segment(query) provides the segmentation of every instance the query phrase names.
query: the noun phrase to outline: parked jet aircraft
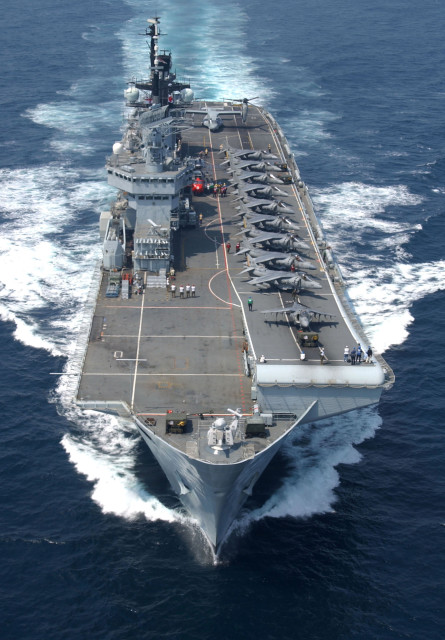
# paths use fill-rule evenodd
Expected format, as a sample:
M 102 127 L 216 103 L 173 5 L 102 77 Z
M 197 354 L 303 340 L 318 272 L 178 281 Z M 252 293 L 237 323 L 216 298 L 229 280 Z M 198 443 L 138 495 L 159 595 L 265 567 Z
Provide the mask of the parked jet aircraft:
M 256 171 L 260 171 L 264 172 L 266 168 L 270 169 L 270 165 L 264 161 L 252 159 L 248 158 L 235 163 L 231 167 L 227 167 L 227 171 L 232 174 L 248 169 Z M 222 166 L 227 163 L 225 162 L 220 164 Z
M 315 270 L 317 267 L 310 262 L 302 259 L 298 254 L 293 254 L 284 252 L 263 250 L 256 248 L 247 241 L 247 246 L 238 251 L 238 254 L 242 254 L 246 253 L 249 257 L 252 264 L 267 264 L 273 269 L 275 264 L 281 267 L 291 267 L 292 265 L 299 269 L 311 270 Z
M 281 248 L 290 250 L 309 249 L 308 245 L 294 234 L 290 234 L 260 231 L 253 227 L 248 227 L 241 232 L 241 234 L 249 234 L 249 240 L 252 244 L 265 243 L 270 243 Z
M 234 149 L 230 147 L 226 147 L 221 150 L 221 153 L 225 153 L 229 155 L 228 159 L 220 164 L 229 164 L 231 159 L 235 160 L 235 163 L 241 159 L 272 160 L 278 160 L 277 156 L 267 151 L 263 150 L 239 149 Z
M 261 313 L 276 313 L 274 314 L 282 313 L 289 314 L 292 321 L 297 325 L 304 329 L 310 330 L 310 324 L 312 320 L 320 321 L 322 316 L 329 318 L 335 318 L 335 315 L 312 309 L 300 303 L 295 302 L 291 306 L 265 310 L 261 311 Z
M 240 169 L 236 168 L 235 170 L 229 170 L 233 175 L 233 177 L 228 179 L 232 182 L 239 183 L 239 181 L 247 181 L 254 180 L 262 183 L 271 182 L 277 184 L 284 184 L 284 181 L 280 178 L 271 173 L 259 172 L 251 172 L 245 169 Z
M 303 289 L 321 289 L 322 285 L 311 278 L 302 272 L 296 272 L 292 275 L 287 271 L 278 271 L 268 270 L 268 273 L 252 279 L 248 284 L 261 285 L 273 285 L 280 289 L 295 289 L 299 291 Z
M 257 214 L 248 212 L 245 213 L 241 212 L 239 215 L 244 215 L 249 225 L 255 225 L 253 226 L 261 225 L 269 229 L 273 230 L 294 231 L 298 231 L 300 228 L 298 224 L 286 216 L 278 215 Z
M 265 211 L 274 212 L 283 211 L 289 213 L 294 213 L 294 210 L 290 208 L 287 204 L 282 201 L 277 202 L 273 200 L 268 199 L 252 198 L 248 196 L 242 196 L 242 206 L 247 208 L 265 210 Z
M 267 173 L 259 172 L 252 172 L 241 170 L 236 172 L 235 172 L 232 178 L 229 178 L 229 181 L 235 185 L 237 185 L 241 183 L 244 184 L 244 181 L 254 180 L 258 183 L 266 183 L 269 177 Z
M 272 196 L 277 193 L 279 195 L 286 197 L 290 195 L 285 192 L 274 186 L 265 185 L 261 183 L 252 183 L 246 184 L 234 181 L 232 185 L 238 187 L 234 192 L 234 194 L 243 194 L 237 199 L 241 199 L 245 195 L 250 194 L 254 197 Z

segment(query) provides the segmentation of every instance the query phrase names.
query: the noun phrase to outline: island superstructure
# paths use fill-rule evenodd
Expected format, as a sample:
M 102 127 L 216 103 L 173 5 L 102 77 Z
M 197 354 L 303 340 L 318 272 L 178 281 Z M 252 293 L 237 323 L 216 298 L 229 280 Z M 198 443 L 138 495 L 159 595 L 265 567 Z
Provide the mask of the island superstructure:
M 380 355 L 366 356 L 369 343 L 345 293 L 345 285 L 331 249 L 316 218 L 309 194 L 282 130 L 271 114 L 245 99 L 231 102 L 196 101 L 188 82 L 179 81 L 172 71 L 171 52 L 160 49 L 160 19 L 149 19 L 150 71 L 146 79 L 133 79 L 125 92 L 127 116 L 122 140 L 116 142 L 106 165 L 108 183 L 117 189 L 116 201 L 99 219 L 104 255 L 76 399 L 78 406 L 132 419 L 188 512 L 195 519 L 217 552 L 254 485 L 283 442 L 302 425 L 377 403 L 383 390 L 393 384 L 394 374 Z M 360 345 L 363 350 L 362 360 L 353 365 L 343 353 Z

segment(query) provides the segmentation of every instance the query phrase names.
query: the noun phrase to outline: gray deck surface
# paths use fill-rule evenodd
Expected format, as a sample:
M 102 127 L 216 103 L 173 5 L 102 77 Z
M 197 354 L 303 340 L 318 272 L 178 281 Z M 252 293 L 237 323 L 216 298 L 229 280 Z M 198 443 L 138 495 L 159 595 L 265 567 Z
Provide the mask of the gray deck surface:
M 105 282 L 99 294 L 78 394 L 79 401 L 104 401 L 123 400 L 138 414 L 164 414 L 169 409 L 181 409 L 191 413 L 227 413 L 227 408 L 240 407 L 246 414 L 251 412 L 250 388 L 252 379 L 245 377 L 242 360 L 243 327 L 247 326 L 253 353 L 258 359 L 262 353 L 270 364 L 300 364 L 300 348 L 296 339 L 298 328 L 288 324 L 287 317 L 261 314 L 260 310 L 291 303 L 291 293 L 271 290 L 263 293 L 249 283 L 249 274 L 239 275 L 245 265 L 245 256 L 235 255 L 235 246 L 239 238 L 235 206 L 230 187 L 226 198 L 205 196 L 194 198 L 193 207 L 204 216 L 202 226 L 177 232 L 175 251 L 177 297 L 173 299 L 169 291 L 147 288 L 143 295 L 134 295 L 128 300 L 104 298 Z M 224 159 L 219 152 L 220 145 L 267 150 L 269 143 L 273 153 L 284 158 L 270 127 L 260 111 L 251 106 L 246 126 L 239 116 L 226 116 L 223 130 L 214 134 L 198 125 L 183 133 L 183 150 L 196 154 L 205 148 L 210 151 L 207 158 L 209 179 L 227 180 L 229 175 L 220 164 Z M 296 211 L 295 218 L 302 228 L 298 235 L 311 246 L 311 250 L 299 253 L 318 267 L 308 274 L 318 279 L 323 288 L 313 292 L 302 292 L 299 297 L 302 303 L 321 311 L 337 315 L 336 319 L 314 325 L 328 359 L 326 366 L 351 366 L 342 364 L 344 345 L 355 346 L 355 340 L 339 313 L 330 287 L 300 209 L 296 186 L 279 185 L 288 195 L 285 202 Z M 179 299 L 180 284 L 195 284 L 196 298 Z M 305 349 L 309 363 L 320 364 L 319 350 Z M 248 296 L 253 297 L 253 312 L 247 309 Z M 233 247 L 228 255 L 224 248 L 228 239 Z

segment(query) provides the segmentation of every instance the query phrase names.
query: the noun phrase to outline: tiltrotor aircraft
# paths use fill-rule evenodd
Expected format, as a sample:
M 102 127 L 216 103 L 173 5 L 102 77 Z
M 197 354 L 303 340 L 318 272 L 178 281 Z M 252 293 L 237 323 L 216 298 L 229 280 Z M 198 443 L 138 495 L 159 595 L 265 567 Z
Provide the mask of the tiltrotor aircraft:
M 230 110 L 218 109 L 210 107 L 207 107 L 203 109 L 187 109 L 186 112 L 193 114 L 200 114 L 204 116 L 202 121 L 202 125 L 206 127 L 211 131 L 217 131 L 223 127 L 224 125 L 221 115 L 240 115 L 241 112 L 238 110 Z M 244 123 L 245 121 L 243 116 Z
M 274 314 L 283 313 L 290 314 L 291 320 L 297 325 L 304 329 L 310 330 L 310 324 L 312 320 L 320 321 L 322 316 L 331 318 L 335 318 L 335 315 L 312 309 L 300 303 L 295 303 L 288 307 L 264 310 L 260 313 L 276 313 Z
M 254 100 L 259 97 L 257 96 L 249 99 L 245 98 L 239 99 L 227 99 L 227 102 L 232 102 L 241 103 L 241 110 L 243 122 L 246 122 L 248 113 L 249 102 L 250 102 Z

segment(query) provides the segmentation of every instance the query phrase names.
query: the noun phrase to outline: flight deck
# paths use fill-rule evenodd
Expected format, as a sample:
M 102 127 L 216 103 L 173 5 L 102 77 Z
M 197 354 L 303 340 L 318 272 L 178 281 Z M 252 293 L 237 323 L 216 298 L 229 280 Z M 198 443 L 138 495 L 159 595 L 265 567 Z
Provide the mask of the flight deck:
M 228 184 L 227 195 L 208 193 L 193 198 L 192 205 L 201 224 L 174 232 L 172 264 L 174 275 L 155 287 L 149 286 L 149 273 L 140 272 L 142 287 L 133 287 L 128 299 L 106 297 L 107 273 L 103 272 L 78 392 L 78 403 L 85 407 L 102 408 L 121 402 L 134 414 L 155 420 L 171 411 L 180 411 L 190 416 L 227 415 L 228 406 L 250 416 L 257 397 L 254 388 L 261 370 L 271 385 L 279 380 L 299 385 L 381 385 L 377 378 L 364 376 L 364 369 L 370 370 L 376 365 L 362 363 L 353 367 L 344 361 L 343 354 L 346 344 L 351 348 L 361 340 L 364 350 L 368 346 L 354 315 L 347 310 L 341 275 L 336 265 L 330 265 L 317 238 L 319 229 L 305 185 L 301 181 L 292 155 L 273 118 L 260 108 L 250 107 L 247 123 L 242 122 L 241 115 L 223 116 L 224 127 L 216 133 L 198 125 L 195 116 L 181 136 L 180 154 L 201 158 L 204 183 Z M 295 212 L 289 215 L 299 226 L 296 236 L 308 246 L 298 250 L 299 256 L 313 267 L 305 273 L 320 287 L 312 290 L 300 289 L 280 290 L 273 286 L 259 288 L 250 282 L 253 276 L 242 272 L 250 262 L 245 253 L 237 252 L 236 245 L 246 245 L 246 223 L 239 214 L 239 205 L 228 169 L 228 148 L 265 150 L 278 156 L 271 171 L 275 176 L 288 176 L 289 183 L 279 184 L 281 200 Z M 319 337 L 314 346 L 302 346 L 302 335 L 306 332 L 285 314 L 261 312 L 291 305 L 297 301 L 323 314 L 309 327 Z M 137 180 L 139 158 L 134 153 L 121 156 L 116 164 L 121 176 L 128 172 L 129 180 Z M 290 413 L 284 417 L 283 430 L 296 418 Z M 187 285 L 194 288 L 194 295 L 185 293 Z M 137 170 L 128 171 L 132 163 Z

